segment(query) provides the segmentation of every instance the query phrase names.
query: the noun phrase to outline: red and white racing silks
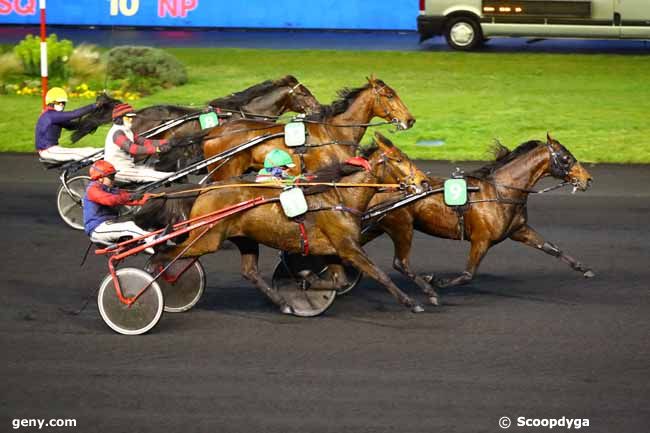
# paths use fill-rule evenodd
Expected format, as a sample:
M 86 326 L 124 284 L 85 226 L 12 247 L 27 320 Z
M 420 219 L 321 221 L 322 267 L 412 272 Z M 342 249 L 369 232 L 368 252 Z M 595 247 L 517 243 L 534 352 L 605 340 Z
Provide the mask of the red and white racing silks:
M 140 137 L 124 125 L 120 125 L 114 124 L 108 133 L 105 142 L 105 150 L 104 159 L 114 165 L 117 171 L 116 179 L 120 181 L 133 182 L 151 182 L 163 179 L 171 175 L 173 173 L 157 171 L 143 165 L 137 165 L 134 160 L 133 156 L 149 155 L 154 154 L 167 146 L 167 140 L 153 140 Z

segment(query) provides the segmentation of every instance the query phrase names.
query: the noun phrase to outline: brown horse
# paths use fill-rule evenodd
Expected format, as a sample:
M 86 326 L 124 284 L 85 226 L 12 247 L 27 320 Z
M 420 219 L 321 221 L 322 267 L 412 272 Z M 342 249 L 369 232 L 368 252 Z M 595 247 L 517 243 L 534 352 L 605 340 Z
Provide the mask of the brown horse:
M 585 191 L 592 182 L 591 175 L 562 144 L 548 136 L 546 141 L 529 141 L 511 151 L 497 144 L 497 161 L 466 176 L 469 186 L 479 187 L 479 191 L 472 194 L 469 204 L 461 210 L 464 224 L 455 210 L 445 204 L 441 194 L 430 195 L 410 205 L 389 213 L 365 232 L 363 243 L 367 242 L 386 232 L 394 242 L 395 252 L 393 267 L 426 290 L 430 289 L 428 282 L 432 281 L 439 287 L 447 287 L 467 283 L 474 277 L 481 261 L 489 249 L 507 238 L 523 243 L 560 259 L 587 277 L 594 277 L 591 269 L 562 252 L 557 246 L 547 241 L 527 224 L 527 199 L 535 184 L 543 177 L 550 176 L 570 183 L 577 189 Z M 440 280 L 430 276 L 423 278 L 415 274 L 410 268 L 409 257 L 414 229 L 434 236 L 451 239 L 464 239 L 471 242 L 469 258 L 464 272 L 455 278 Z M 371 207 L 390 198 L 390 194 L 381 193 L 374 196 Z M 444 178 L 430 178 L 431 185 L 443 186 Z
M 248 118 L 262 118 L 266 120 L 271 120 L 284 113 L 290 111 L 308 114 L 319 110 L 320 105 L 310 90 L 290 74 L 278 80 L 268 80 L 226 97 L 214 99 L 208 103 L 209 107 L 233 113 L 231 119 Z M 137 132 L 141 133 L 157 126 L 166 121 L 176 119 L 184 115 L 201 113 L 201 109 L 170 105 L 157 105 L 138 110 L 132 129 Z M 191 135 L 201 130 L 199 120 L 195 119 L 163 132 L 153 137 L 157 139 L 166 138 L 177 135 Z
M 285 216 L 279 203 L 273 202 L 260 205 L 249 210 L 223 219 L 201 237 L 201 229 L 191 232 L 189 238 L 177 246 L 167 251 L 161 251 L 153 258 L 156 263 L 165 263 L 185 251 L 182 257 L 194 257 L 217 251 L 226 238 L 232 240 L 240 250 L 242 258 L 242 274 L 286 313 L 292 313 L 291 308 L 276 291 L 261 276 L 258 270 L 259 244 L 294 253 L 303 253 L 303 245 L 300 226 Z M 375 188 L 371 187 L 327 188 L 324 192 L 317 192 L 306 197 L 310 211 L 303 218 L 310 255 L 337 255 L 367 275 L 384 285 L 399 302 L 417 312 L 422 311 L 422 307 L 398 288 L 370 259 L 363 250 L 360 243 L 361 231 L 360 215 L 375 194 Z M 364 151 L 370 166 L 370 171 L 362 170 L 341 178 L 341 182 L 354 183 L 381 183 L 406 182 L 418 188 L 426 183 L 426 177 L 398 148 L 379 137 L 372 148 Z M 200 195 L 193 204 L 190 219 L 257 197 L 277 198 L 280 190 L 260 187 L 212 189 Z M 230 180 L 235 185 L 241 180 Z M 335 284 L 345 284 L 344 280 Z
M 323 106 L 319 112 L 308 116 L 305 120 L 309 144 L 300 148 L 286 148 L 283 137 L 271 139 L 237 154 L 211 175 L 213 180 L 222 180 L 241 175 L 249 170 L 257 170 L 262 168 L 265 155 L 273 149 L 280 148 L 291 154 L 296 165 L 294 172 L 315 171 L 320 167 L 344 160 L 354 155 L 358 144 L 366 131 L 368 123 L 376 116 L 393 123 L 400 129 L 407 129 L 413 126 L 415 120 L 396 92 L 382 81 L 371 76 L 365 86 L 354 89 L 344 89 L 339 92 L 340 99 L 329 106 Z M 213 129 L 204 140 L 204 154 L 206 158 L 217 154 L 264 134 L 282 133 L 284 125 L 252 120 L 237 120 Z M 220 166 L 215 164 L 208 169 L 213 170 Z
M 222 122 L 242 118 L 253 118 L 274 119 L 286 112 L 290 111 L 308 114 L 319 110 L 320 104 L 308 88 L 301 83 L 293 76 L 288 75 L 278 80 L 268 80 L 226 97 L 214 99 L 208 103 L 209 107 L 232 113 L 230 119 L 221 119 Z M 137 111 L 137 115 L 134 121 L 133 130 L 142 133 L 167 121 L 179 118 L 186 115 L 197 114 L 202 111 L 195 108 L 169 105 L 159 105 L 145 108 Z M 160 159 L 155 168 L 162 171 L 175 171 L 184 166 L 187 159 L 196 159 L 202 157 L 202 145 L 198 142 L 197 145 L 185 148 L 175 148 L 171 151 L 160 155 Z M 154 136 L 156 139 L 188 136 L 201 132 L 201 126 L 198 118 L 183 123 Z

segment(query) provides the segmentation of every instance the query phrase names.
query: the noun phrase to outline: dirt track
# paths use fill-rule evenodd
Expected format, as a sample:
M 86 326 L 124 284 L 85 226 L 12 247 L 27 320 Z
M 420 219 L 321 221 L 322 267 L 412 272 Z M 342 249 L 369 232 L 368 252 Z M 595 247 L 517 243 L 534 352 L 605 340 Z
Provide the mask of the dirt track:
M 94 302 L 78 317 L 64 315 L 58 308 L 79 306 L 82 297 L 97 287 L 106 272 L 103 259 L 91 257 L 83 269 L 78 266 L 87 245 L 87 237 L 64 226 L 55 211 L 56 173 L 44 171 L 32 156 L 1 155 L 0 178 L 4 204 L 0 210 L 3 234 L 1 299 L 2 387 L 0 431 L 10 431 L 13 418 L 77 418 L 77 431 L 88 432 L 439 432 L 495 432 L 501 416 L 537 418 L 589 418 L 588 432 L 642 432 L 650 425 L 650 295 L 649 166 L 588 166 L 596 181 L 591 191 L 573 196 L 564 192 L 530 198 L 531 224 L 563 249 L 593 267 L 598 277 L 589 281 L 551 257 L 509 241 L 494 248 L 483 263 L 478 279 L 469 286 L 444 292 L 444 306 L 415 315 L 400 308 L 384 290 L 367 280 L 349 296 L 339 298 L 323 317 L 306 320 L 282 315 L 238 275 L 238 253 L 230 249 L 204 258 L 209 280 L 206 295 L 192 312 L 164 316 L 153 333 L 136 338 L 116 335 L 102 323 Z M 463 268 L 468 244 L 417 235 L 413 260 L 416 270 L 450 274 Z M 367 248 L 383 269 L 390 269 L 392 245 L 382 238 Z M 277 253 L 264 249 L 261 266 L 268 277 Z M 443 176 L 454 167 L 444 163 L 421 163 L 423 167 Z M 391 271 L 399 286 L 425 300 L 417 290 Z M 512 428 L 508 431 L 548 431 L 544 428 Z

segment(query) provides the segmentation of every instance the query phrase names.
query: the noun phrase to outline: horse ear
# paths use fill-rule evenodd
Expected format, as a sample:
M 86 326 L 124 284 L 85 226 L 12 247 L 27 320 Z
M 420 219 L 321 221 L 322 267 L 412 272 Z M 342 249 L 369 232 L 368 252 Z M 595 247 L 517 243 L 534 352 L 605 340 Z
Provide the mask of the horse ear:
M 374 74 L 375 73 L 371 73 L 370 77 L 366 77 L 366 78 L 370 85 L 374 87 L 376 84 L 376 78 Z
M 552 144 L 555 140 L 551 137 L 549 132 L 547 130 L 547 144 Z
M 375 131 L 374 135 L 376 139 L 377 140 L 372 140 L 376 143 L 377 141 L 389 147 L 393 147 L 393 143 L 386 137 L 378 131 Z

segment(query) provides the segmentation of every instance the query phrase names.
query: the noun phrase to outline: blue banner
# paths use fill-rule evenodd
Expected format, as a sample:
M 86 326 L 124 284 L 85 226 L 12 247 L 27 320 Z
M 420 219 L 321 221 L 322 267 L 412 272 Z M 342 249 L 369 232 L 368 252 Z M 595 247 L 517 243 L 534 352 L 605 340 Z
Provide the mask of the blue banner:
M 393 30 L 415 30 L 418 11 L 418 0 L 233 0 L 227 1 L 215 0 L 47 0 L 47 24 L 93 26 L 211 27 L 236 28 L 318 29 Z M 39 0 L 0 0 L 0 24 L 39 24 Z

